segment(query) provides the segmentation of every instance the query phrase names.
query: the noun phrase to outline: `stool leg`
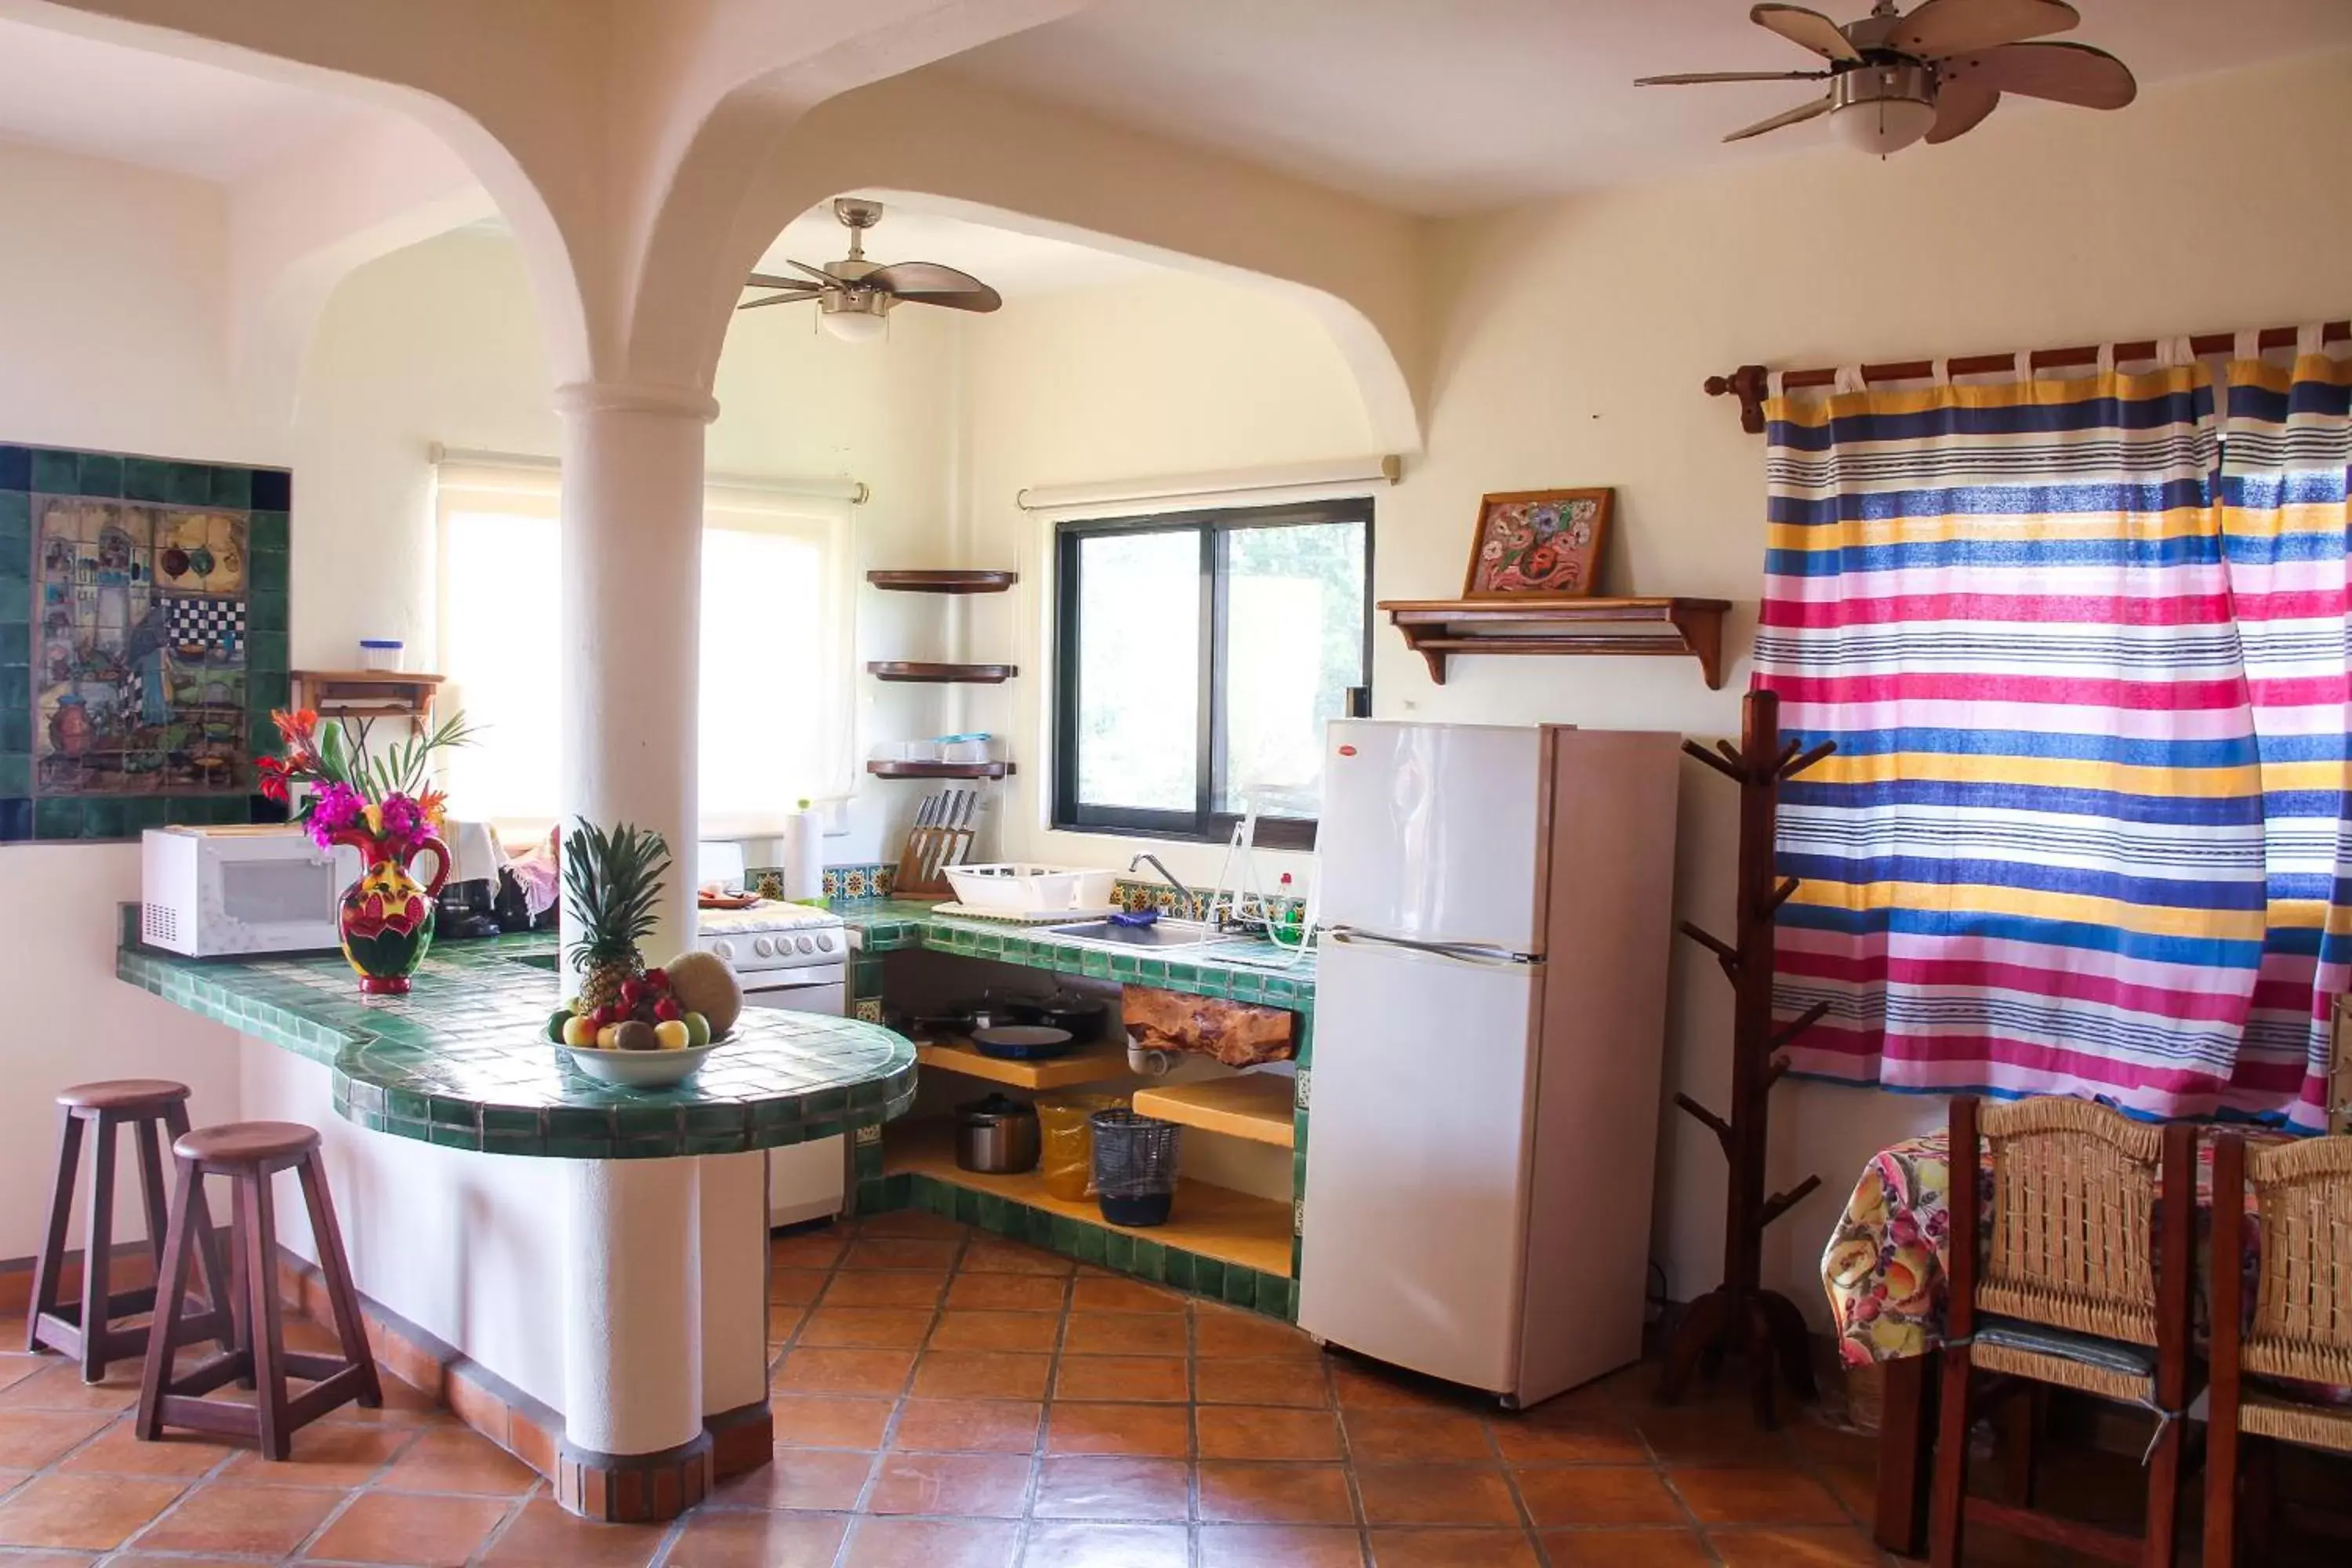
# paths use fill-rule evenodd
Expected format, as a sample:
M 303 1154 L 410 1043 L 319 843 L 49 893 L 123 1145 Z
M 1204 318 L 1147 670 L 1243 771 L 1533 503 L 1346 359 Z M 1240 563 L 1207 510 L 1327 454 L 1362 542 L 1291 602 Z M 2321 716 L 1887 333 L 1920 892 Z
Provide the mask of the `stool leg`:
M 230 1273 L 223 1263 L 218 1237 L 210 1219 L 205 1184 L 200 1177 L 190 1196 L 191 1226 L 194 1233 L 210 1310 L 207 1316 L 214 1338 L 224 1354 L 235 1354 L 238 1347 L 236 1294 Z M 174 1102 L 164 1109 L 165 1124 L 169 1138 L 173 1142 L 190 1131 L 190 1121 L 184 1102 Z
M 139 1163 L 139 1171 L 148 1225 L 148 1241 L 159 1289 L 162 1279 L 168 1225 L 168 1207 L 163 1167 L 162 1124 L 152 1117 L 141 1117 L 131 1129 Z
M 81 1376 L 86 1384 L 100 1383 L 105 1374 L 110 1331 L 110 1262 L 116 1155 L 116 1121 L 103 1110 L 96 1117 L 92 1179 L 86 1224 L 86 1240 L 81 1294 Z
M 283 1462 L 290 1454 L 281 1318 L 274 1263 L 276 1250 L 271 1175 L 264 1170 L 240 1173 L 236 1184 L 241 1250 L 248 1303 L 247 1326 L 251 1337 L 258 1445 L 265 1457 Z
M 161 1402 L 168 1382 L 182 1311 L 190 1250 L 192 1196 L 201 1192 L 201 1178 L 194 1162 L 182 1157 L 178 1163 L 177 1194 L 169 1215 L 163 1260 L 157 1277 L 157 1299 L 142 1373 L 135 1433 L 141 1440 L 157 1441 L 162 1434 Z
M 58 1310 L 63 1256 L 68 1235 L 75 1179 L 79 1161 L 82 1130 L 80 1121 L 69 1108 L 63 1110 L 58 1145 L 58 1163 L 53 1187 L 47 1230 L 37 1264 L 26 1328 L 26 1351 L 41 1349 L 41 1315 Z
M 342 1352 L 347 1362 L 363 1369 L 363 1389 L 357 1401 L 362 1407 L 374 1408 L 382 1405 L 382 1389 L 350 1270 L 320 1154 L 314 1148 L 299 1166 L 299 1179 Z

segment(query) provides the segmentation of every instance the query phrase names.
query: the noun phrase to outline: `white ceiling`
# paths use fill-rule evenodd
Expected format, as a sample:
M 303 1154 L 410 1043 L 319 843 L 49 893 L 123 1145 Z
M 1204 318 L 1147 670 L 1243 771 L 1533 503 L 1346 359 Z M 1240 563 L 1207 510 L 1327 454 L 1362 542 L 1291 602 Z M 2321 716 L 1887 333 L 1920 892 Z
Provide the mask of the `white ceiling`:
M 374 111 L 338 98 L 231 70 L 20 23 L 0 21 L 0 137 L 226 183 L 234 182 L 319 136 L 333 133 Z
M 1201 143 L 1419 213 L 1454 213 L 1652 178 L 1719 162 L 1769 156 L 1829 141 L 1824 121 L 1726 149 L 1720 135 L 1801 101 L 1809 84 L 1799 82 L 1633 89 L 1633 77 L 1671 71 L 1805 68 L 1811 57 L 1749 23 L 1743 0 L 1105 0 L 1074 16 L 959 57 L 950 69 Z M 2069 37 L 2119 54 L 2144 83 L 2352 44 L 2352 3 L 2334 0 L 2074 0 L 2084 22 Z M 1870 0 L 1812 0 L 1842 23 L 1867 13 Z M 2008 100 L 1998 112 L 2089 112 Z
M 1006 230 L 946 215 L 919 210 L 885 198 L 884 220 L 866 232 L 866 249 L 869 259 L 879 261 L 929 261 L 961 268 L 995 288 L 1009 300 L 1074 289 L 1168 275 L 1156 264 L 1070 242 Z M 821 267 L 845 257 L 849 232 L 834 217 L 829 202 L 793 221 L 763 256 L 757 270 L 791 275 L 786 258 Z

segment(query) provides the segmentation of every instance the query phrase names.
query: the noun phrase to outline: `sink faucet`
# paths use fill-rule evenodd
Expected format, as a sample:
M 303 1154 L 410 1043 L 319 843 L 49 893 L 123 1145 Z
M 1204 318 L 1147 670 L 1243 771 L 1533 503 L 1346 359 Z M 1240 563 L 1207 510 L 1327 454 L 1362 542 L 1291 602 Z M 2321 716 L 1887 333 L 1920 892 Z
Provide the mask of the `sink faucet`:
M 1196 918 L 1193 893 L 1151 852 L 1139 852 L 1132 858 L 1129 868 L 1131 873 L 1148 862 L 1175 890 L 1181 901 L 1180 917 L 1188 920 Z M 1206 918 L 1206 911 L 1199 911 L 1199 918 Z

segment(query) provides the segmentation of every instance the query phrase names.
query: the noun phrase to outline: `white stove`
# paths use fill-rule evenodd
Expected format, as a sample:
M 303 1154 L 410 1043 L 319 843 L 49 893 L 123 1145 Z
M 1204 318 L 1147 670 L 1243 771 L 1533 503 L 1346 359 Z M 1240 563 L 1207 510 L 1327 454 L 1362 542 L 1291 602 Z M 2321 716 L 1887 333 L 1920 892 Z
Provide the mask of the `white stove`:
M 764 900 L 743 910 L 703 910 L 698 912 L 698 946 L 725 961 L 750 991 L 763 988 L 763 983 L 787 981 L 806 983 L 815 977 L 781 973 L 824 968 L 841 969 L 849 955 L 848 935 L 842 919 L 831 911 L 808 906 Z

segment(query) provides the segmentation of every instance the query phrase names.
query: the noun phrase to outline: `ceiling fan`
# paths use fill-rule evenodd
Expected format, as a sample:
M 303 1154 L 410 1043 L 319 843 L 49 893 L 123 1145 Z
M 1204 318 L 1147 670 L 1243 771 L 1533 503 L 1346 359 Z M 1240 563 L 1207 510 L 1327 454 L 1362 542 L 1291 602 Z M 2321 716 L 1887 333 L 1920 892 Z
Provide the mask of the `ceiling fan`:
M 1828 60 L 1827 70 L 1686 73 L 1641 78 L 1636 86 L 1826 79 L 1828 95 L 1731 133 L 1725 141 L 1738 141 L 1827 114 L 1849 143 L 1877 155 L 1891 153 L 1924 138 L 1929 144 L 1950 141 L 1984 121 L 2006 91 L 2100 110 L 2120 109 L 2134 100 L 2137 86 L 2129 69 L 2111 54 L 2081 44 L 2026 42 L 2074 27 L 2080 14 L 2062 0 L 1927 0 L 1906 16 L 1892 0 L 1877 0 L 1870 16 L 1842 26 L 1819 12 L 1789 4 L 1756 5 L 1750 20 Z
M 788 259 L 805 278 L 753 273 L 749 278 L 749 288 L 779 290 L 739 304 L 739 310 L 814 300 L 819 304 L 820 321 L 832 336 L 849 342 L 870 341 L 883 334 L 888 311 L 899 302 L 934 305 L 977 313 L 999 310 L 1003 300 L 995 289 L 957 268 L 929 262 L 877 263 L 865 257 L 862 235 L 883 218 L 883 204 L 861 198 L 841 197 L 833 202 L 834 216 L 850 231 L 849 256 L 824 268 Z

